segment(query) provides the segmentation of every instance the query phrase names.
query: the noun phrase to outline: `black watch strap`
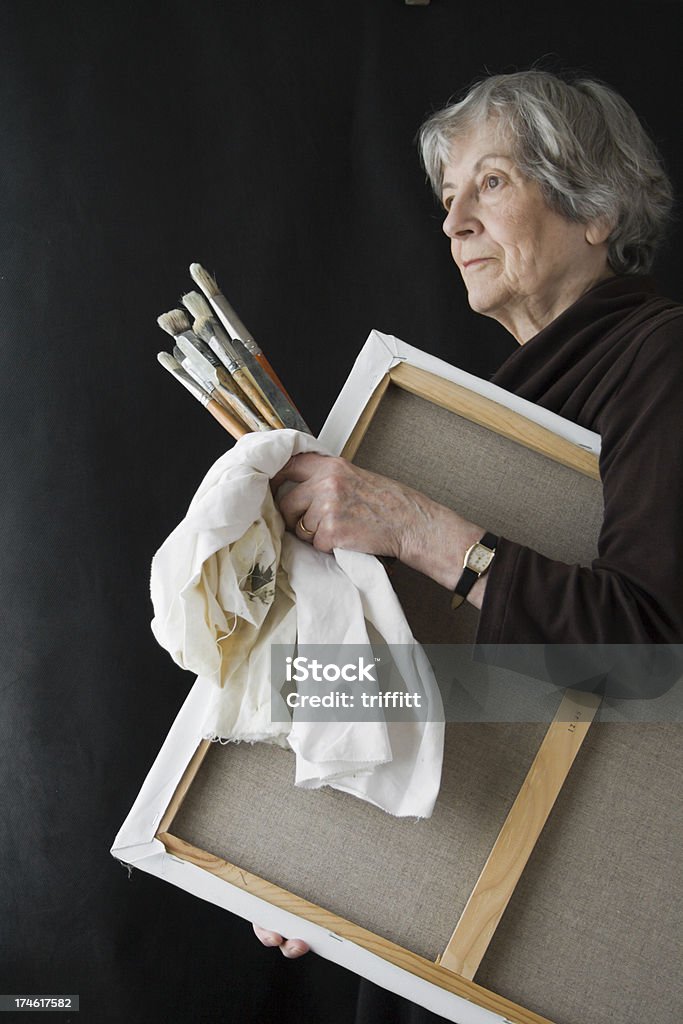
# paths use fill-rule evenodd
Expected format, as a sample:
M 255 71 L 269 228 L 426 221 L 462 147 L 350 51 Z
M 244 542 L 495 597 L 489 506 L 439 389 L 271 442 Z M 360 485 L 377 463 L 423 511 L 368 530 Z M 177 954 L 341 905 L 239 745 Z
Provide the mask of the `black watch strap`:
M 451 609 L 456 609 L 465 601 L 470 591 L 476 582 L 487 570 L 489 566 L 481 573 L 467 566 L 465 566 L 452 595 L 451 604 Z M 478 543 L 494 552 L 499 541 L 498 537 L 490 532 L 486 532 Z

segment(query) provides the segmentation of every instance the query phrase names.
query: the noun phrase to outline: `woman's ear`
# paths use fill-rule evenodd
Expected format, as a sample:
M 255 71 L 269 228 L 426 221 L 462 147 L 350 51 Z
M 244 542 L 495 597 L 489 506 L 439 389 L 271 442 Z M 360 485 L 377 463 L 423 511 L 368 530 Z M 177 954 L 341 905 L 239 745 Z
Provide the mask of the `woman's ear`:
M 598 245 L 607 241 L 611 232 L 611 226 L 605 217 L 602 217 L 590 222 L 586 225 L 585 238 L 589 245 Z

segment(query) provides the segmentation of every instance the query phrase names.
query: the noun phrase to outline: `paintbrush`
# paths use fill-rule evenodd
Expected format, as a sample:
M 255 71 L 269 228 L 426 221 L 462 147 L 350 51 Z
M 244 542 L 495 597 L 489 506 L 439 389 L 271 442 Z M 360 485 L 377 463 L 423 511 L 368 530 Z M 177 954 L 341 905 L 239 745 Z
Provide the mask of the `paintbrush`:
M 163 315 L 164 322 L 158 319 L 160 326 L 169 333 L 175 332 L 174 337 L 186 337 L 214 369 L 209 376 L 229 391 L 234 391 L 267 428 L 281 428 L 285 425 L 279 418 L 258 389 L 247 375 L 237 359 L 232 362 L 210 348 L 207 343 L 198 336 L 197 332 L 190 330 L 189 320 L 184 310 L 178 309 Z M 263 426 L 254 425 L 253 429 L 264 429 Z
M 252 376 L 246 366 L 244 361 L 229 342 L 218 341 L 212 326 L 207 322 L 206 318 L 199 318 L 194 320 L 192 327 L 195 334 L 209 349 L 220 362 L 264 418 L 275 428 L 283 428 L 285 424 Z
M 183 368 L 173 356 L 166 352 L 159 352 L 157 358 L 160 364 L 168 371 L 204 406 L 221 425 L 236 440 L 250 432 L 247 426 L 234 416 L 217 401 L 210 396 Z
M 212 308 L 202 294 L 194 291 L 183 296 L 181 301 L 195 318 L 193 328 L 228 367 L 228 360 L 234 358 L 243 365 L 256 386 L 264 396 L 285 426 L 305 432 L 311 433 L 306 423 L 285 395 L 265 371 L 253 354 L 246 349 L 238 339 L 230 337 L 223 326 L 212 313 Z
M 308 426 L 297 411 L 256 361 L 236 339 L 230 340 L 222 326 L 212 315 L 211 317 L 198 317 L 193 324 L 193 329 L 225 363 L 234 355 L 244 368 L 244 372 L 250 375 L 261 393 L 265 393 L 265 399 L 273 410 L 283 426 L 310 433 Z
M 222 325 L 213 314 L 212 308 L 202 294 L 194 291 L 183 296 L 181 301 L 195 318 L 193 325 L 194 332 L 205 341 L 232 374 L 234 361 L 249 378 L 279 421 L 278 425 L 309 432 L 305 422 L 257 361 L 242 345 L 237 339 L 231 338 Z
M 302 419 L 291 398 L 263 352 L 220 290 L 214 278 L 199 263 L 192 263 L 190 267 L 190 273 L 193 279 L 203 291 L 219 318 L 231 337 L 237 339 L 242 345 L 246 351 L 250 353 L 284 395 L 303 423 Z M 304 429 L 310 433 L 309 428 L 304 424 Z
M 173 355 L 183 369 L 215 400 L 228 409 L 242 421 L 250 432 L 256 429 L 262 430 L 264 426 L 254 426 L 253 410 L 247 407 L 239 394 L 225 395 L 229 388 L 224 388 L 216 384 L 209 378 L 204 365 L 198 360 L 194 360 L 190 357 L 176 344 L 173 349 Z
M 247 425 L 251 430 L 270 430 L 270 425 L 251 404 L 215 355 L 189 328 L 189 320 L 183 310 L 172 310 L 156 318 L 159 326 L 176 340 L 178 346 L 189 361 L 192 368 L 205 387 L 207 382 L 212 384 L 216 391 L 214 398 L 219 398 L 235 412 Z
M 252 408 L 230 376 L 220 364 L 216 367 L 213 362 L 214 356 L 204 345 L 201 351 L 195 343 L 188 338 L 189 331 L 177 337 L 178 347 L 185 357 L 183 363 L 191 374 L 199 378 L 206 390 L 215 389 L 211 396 L 226 404 L 246 423 L 250 430 L 260 431 L 272 429 L 270 425 Z M 207 359 L 207 354 L 211 354 L 212 360 Z

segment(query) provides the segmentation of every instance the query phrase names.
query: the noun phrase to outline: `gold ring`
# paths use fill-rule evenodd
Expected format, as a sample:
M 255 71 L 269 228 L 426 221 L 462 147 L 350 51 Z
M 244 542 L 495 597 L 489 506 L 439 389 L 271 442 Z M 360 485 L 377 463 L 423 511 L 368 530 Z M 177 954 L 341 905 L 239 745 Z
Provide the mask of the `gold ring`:
M 315 536 L 315 531 L 311 531 L 306 528 L 303 521 L 305 513 L 298 518 L 297 526 L 306 536 L 311 537 Z

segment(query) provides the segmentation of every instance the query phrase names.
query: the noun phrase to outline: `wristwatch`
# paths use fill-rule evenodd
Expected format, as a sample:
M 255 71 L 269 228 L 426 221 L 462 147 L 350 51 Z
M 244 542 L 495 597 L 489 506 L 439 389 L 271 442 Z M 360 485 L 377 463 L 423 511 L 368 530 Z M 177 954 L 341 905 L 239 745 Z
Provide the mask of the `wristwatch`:
M 451 603 L 451 609 L 456 609 L 463 603 L 476 581 L 487 572 L 493 561 L 499 538 L 488 531 L 483 537 L 466 551 L 463 564 L 463 571 L 453 592 Z

